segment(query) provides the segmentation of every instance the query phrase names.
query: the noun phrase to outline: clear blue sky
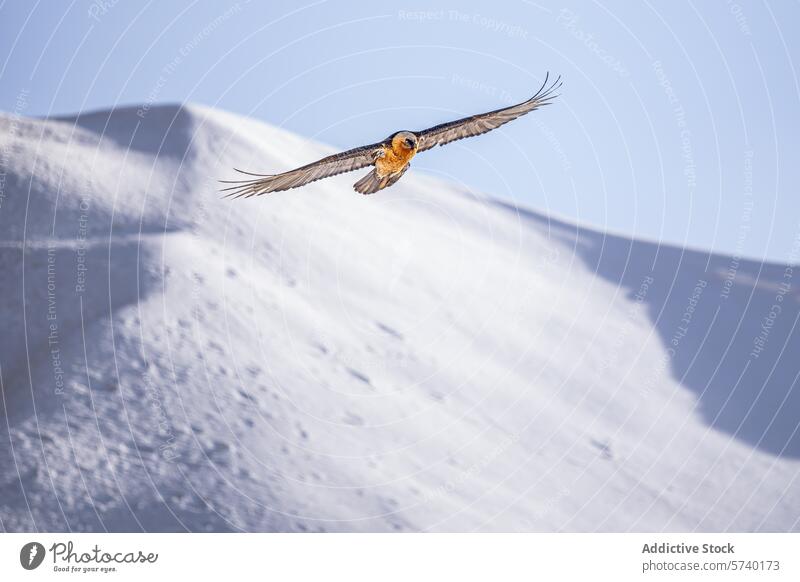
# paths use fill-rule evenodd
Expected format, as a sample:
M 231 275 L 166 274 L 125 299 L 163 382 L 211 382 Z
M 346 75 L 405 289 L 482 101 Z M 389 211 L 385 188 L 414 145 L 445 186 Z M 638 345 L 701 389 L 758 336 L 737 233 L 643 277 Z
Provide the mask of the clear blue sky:
M 438 149 L 416 159 L 413 169 L 460 181 L 471 188 L 604 229 L 751 257 L 777 260 L 798 259 L 792 243 L 800 233 L 800 119 L 798 3 L 690 2 L 493 2 L 255 2 L 130 2 L 98 0 L 66 2 L 2 2 L 0 15 L 0 110 L 11 111 L 24 90 L 27 115 L 45 115 L 145 102 L 197 102 L 255 117 L 342 148 L 373 142 L 398 129 L 417 129 L 526 98 L 538 87 L 546 70 L 561 74 L 565 82 L 559 102 L 489 135 Z

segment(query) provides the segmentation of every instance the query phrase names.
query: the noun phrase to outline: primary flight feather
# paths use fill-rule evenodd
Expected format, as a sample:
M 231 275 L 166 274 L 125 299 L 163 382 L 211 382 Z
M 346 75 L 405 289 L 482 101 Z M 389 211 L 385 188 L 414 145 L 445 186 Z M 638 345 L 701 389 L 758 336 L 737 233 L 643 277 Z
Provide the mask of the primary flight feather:
M 552 101 L 558 95 L 554 92 L 561 86 L 560 77 L 548 86 L 549 73 L 542 86 L 533 97 L 519 104 L 445 123 L 418 132 L 402 131 L 393 134 L 381 142 L 356 148 L 332 155 L 296 169 L 284 173 L 271 175 L 254 174 L 240 170 L 236 171 L 254 178 L 243 180 L 222 182 L 234 185 L 223 190 L 231 197 L 250 197 L 300 187 L 317 180 L 374 165 L 372 171 L 354 184 L 354 189 L 361 194 L 371 194 L 394 184 L 407 171 L 414 154 L 461 139 L 476 136 L 497 128 Z

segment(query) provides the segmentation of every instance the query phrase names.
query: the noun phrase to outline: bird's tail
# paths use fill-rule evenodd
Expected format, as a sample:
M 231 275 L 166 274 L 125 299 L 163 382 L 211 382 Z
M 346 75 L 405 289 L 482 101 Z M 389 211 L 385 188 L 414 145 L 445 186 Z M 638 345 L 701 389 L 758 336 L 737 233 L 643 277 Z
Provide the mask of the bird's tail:
M 361 194 L 371 194 L 388 187 L 396 183 L 409 167 L 411 164 L 406 164 L 400 171 L 383 177 L 379 177 L 375 169 L 354 184 L 354 189 Z
M 366 175 L 354 184 L 354 189 L 361 194 L 371 194 L 380 190 L 386 186 L 386 178 L 379 177 L 376 170 L 372 170 Z

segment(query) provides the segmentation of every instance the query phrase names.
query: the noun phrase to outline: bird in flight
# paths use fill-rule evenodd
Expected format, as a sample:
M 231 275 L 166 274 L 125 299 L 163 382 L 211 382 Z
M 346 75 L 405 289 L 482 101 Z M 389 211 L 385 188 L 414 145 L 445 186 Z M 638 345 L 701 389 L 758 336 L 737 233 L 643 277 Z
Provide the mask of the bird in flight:
M 249 179 L 221 182 L 234 185 L 223 189 L 227 197 L 251 197 L 300 187 L 317 180 L 360 169 L 369 166 L 374 166 L 373 170 L 354 184 L 354 189 L 361 194 L 371 194 L 388 187 L 397 182 L 410 166 L 410 161 L 417 153 L 461 139 L 484 134 L 540 107 L 549 104 L 558 95 L 554 93 L 561 85 L 560 76 L 548 86 L 549 72 L 541 87 L 533 97 L 519 104 L 472 116 L 435 126 L 422 131 L 400 131 L 377 143 L 356 148 L 332 155 L 288 172 L 273 175 L 255 174 L 236 169 L 239 173 L 253 177 Z

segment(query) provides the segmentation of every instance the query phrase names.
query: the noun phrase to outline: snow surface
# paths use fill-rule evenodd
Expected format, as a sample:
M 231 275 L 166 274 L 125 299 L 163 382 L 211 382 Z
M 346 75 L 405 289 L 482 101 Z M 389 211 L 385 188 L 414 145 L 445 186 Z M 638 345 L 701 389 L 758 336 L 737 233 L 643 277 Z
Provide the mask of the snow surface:
M 800 294 L 793 269 L 602 234 L 410 172 L 396 186 L 375 196 L 361 196 L 351 191 L 358 172 L 254 200 L 220 200 L 216 182 L 235 166 L 261 171 L 291 168 L 333 151 L 278 128 L 199 106 L 157 106 L 45 120 L 0 118 L 0 310 L 0 372 L 4 426 L 0 433 L 0 525 L 3 530 L 250 531 L 640 531 L 799 530 L 800 398 L 798 394 Z

